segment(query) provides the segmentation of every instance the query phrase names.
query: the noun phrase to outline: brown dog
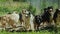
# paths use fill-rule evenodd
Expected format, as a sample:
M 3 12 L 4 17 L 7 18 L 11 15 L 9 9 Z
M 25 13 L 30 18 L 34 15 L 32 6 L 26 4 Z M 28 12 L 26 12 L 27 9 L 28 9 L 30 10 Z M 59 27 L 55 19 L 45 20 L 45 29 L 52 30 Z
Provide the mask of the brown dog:
M 25 9 L 23 9 L 21 15 L 22 13 L 22 20 L 21 20 L 26 30 L 30 30 L 30 16 L 29 11 L 28 11 Z

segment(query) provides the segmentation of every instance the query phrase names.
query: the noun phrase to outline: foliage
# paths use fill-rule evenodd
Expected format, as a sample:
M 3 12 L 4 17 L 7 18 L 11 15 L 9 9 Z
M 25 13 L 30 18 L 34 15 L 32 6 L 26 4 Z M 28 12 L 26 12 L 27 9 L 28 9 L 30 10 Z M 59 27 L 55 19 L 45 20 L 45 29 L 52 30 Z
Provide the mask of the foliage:
M 29 4 L 27 2 L 21 3 L 23 2 L 11 2 L 13 3 L 5 2 L 1 2 L 0 5 L 0 16 L 9 12 L 11 12 L 12 13 L 15 9 L 17 12 L 21 12 L 21 11 L 24 7 L 25 9 L 28 8 Z
M 40 0 L 40 2 L 38 2 L 39 4 L 36 3 L 36 0 L 35 1 L 31 0 L 32 3 L 31 4 L 30 6 L 29 3 L 25 2 L 25 1 L 27 1 L 27 0 L 14 0 L 14 1 L 20 1 L 20 2 L 9 2 L 10 1 L 6 2 L 7 0 L 0 0 L 1 3 L 0 3 L 0 12 L 5 12 L 6 13 L 6 12 L 12 12 L 13 10 L 16 10 L 16 11 L 21 12 L 22 9 L 25 8 L 31 11 L 35 15 L 36 13 L 41 13 L 42 14 L 43 13 L 43 10 L 45 7 L 48 7 L 48 6 L 53 6 L 55 10 L 58 6 L 57 2 L 53 4 L 53 2 L 55 2 L 55 1 L 53 1 L 52 2 L 50 1 L 49 0 L 47 1 L 47 0 Z M 36 10 L 37 8 L 36 8 L 38 6 L 38 10 Z M 36 4 L 34 4 L 35 2 Z M 36 5 L 36 7 L 34 7 Z M 39 7 L 38 5 L 40 5 Z M 33 6 L 32 6 L 33 3 Z M 22 2 L 22 1 L 24 1 Z M 29 1 L 29 0 L 28 0 Z
M 0 0 L 0 2 L 6 2 L 6 0 Z
M 36 9 L 35 7 L 34 9 L 34 7 L 30 5 L 28 9 L 27 10 L 31 11 L 32 14 L 35 15 Z

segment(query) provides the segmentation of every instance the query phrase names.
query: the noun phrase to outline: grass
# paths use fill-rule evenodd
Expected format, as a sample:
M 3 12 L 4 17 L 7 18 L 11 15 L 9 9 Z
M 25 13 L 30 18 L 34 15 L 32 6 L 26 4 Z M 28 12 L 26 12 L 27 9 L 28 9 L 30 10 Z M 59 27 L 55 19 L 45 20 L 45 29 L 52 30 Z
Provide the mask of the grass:
M 26 8 L 24 9 L 28 8 L 29 4 L 30 3 L 24 2 L 25 3 L 21 2 L 9 2 L 11 3 L 7 2 L 0 2 L 0 16 L 1 16 L 9 12 L 13 12 L 15 10 L 20 13 L 23 8 Z
M 1 32 L 0 30 L 0 34 L 55 34 L 55 32 L 51 31 L 53 32 L 50 32 L 46 30 L 41 30 L 43 31 L 33 32 L 9 32 L 3 31 Z
M 11 12 L 15 10 L 19 12 L 21 12 L 21 11 L 24 7 L 26 10 L 29 6 L 29 3 L 25 2 L 24 3 L 22 2 L 9 2 L 11 3 L 7 2 L 0 2 L 0 13 L 4 13 L 2 14 L 9 12 Z
M 2 31 L 0 29 L 0 34 L 60 34 L 60 28 L 58 28 L 58 32 L 57 33 L 52 30 L 53 31 L 45 30 L 36 31 L 26 32 L 15 32 L 14 30 L 14 32 Z

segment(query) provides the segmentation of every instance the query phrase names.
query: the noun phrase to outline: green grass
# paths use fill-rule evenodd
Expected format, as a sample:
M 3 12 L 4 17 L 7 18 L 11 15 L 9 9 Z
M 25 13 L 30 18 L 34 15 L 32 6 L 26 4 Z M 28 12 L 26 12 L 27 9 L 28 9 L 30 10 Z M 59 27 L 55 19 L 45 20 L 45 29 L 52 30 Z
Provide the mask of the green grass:
M 4 15 L 8 12 L 12 12 L 11 13 L 15 10 L 20 13 L 23 8 L 26 8 L 24 9 L 28 8 L 29 4 L 30 3 L 24 2 L 9 2 L 11 3 L 7 2 L 0 2 L 0 16 Z
M 12 32 L 4 31 L 0 31 L 0 34 L 60 34 L 60 28 L 59 28 L 57 33 L 53 31 L 43 30 L 37 31 L 25 32 Z
M 50 32 L 46 30 L 40 30 L 42 31 L 34 32 L 12 32 L 3 31 L 1 32 L 0 30 L 0 34 L 55 34 L 55 32 L 53 31 Z M 60 32 L 56 33 L 59 34 L 60 34 Z
M 15 10 L 19 12 L 21 12 L 21 11 L 24 7 L 26 10 L 29 6 L 29 3 L 25 2 L 9 2 L 11 3 L 7 2 L 0 2 L 0 12 L 4 12 L 2 13 L 6 12 L 4 13 L 9 12 L 11 12 Z

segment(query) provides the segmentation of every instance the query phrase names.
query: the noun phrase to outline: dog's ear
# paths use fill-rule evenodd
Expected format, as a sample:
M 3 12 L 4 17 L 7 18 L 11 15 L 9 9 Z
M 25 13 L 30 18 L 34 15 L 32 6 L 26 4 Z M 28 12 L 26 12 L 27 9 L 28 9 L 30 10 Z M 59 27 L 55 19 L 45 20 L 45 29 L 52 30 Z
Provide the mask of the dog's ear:
M 26 9 L 22 9 L 22 10 L 23 15 L 26 11 Z
M 53 11 L 53 7 L 51 5 L 49 8 L 48 6 L 48 10 L 52 9 Z
M 56 11 L 59 11 L 57 8 Z
M 48 11 L 47 8 L 44 8 L 44 12 L 47 12 Z
M 30 10 L 29 13 L 30 14 L 31 14 Z
M 13 14 L 9 12 L 8 14 Z
M 23 15 L 24 14 L 24 10 L 22 10 Z

